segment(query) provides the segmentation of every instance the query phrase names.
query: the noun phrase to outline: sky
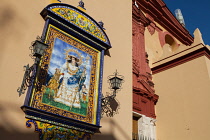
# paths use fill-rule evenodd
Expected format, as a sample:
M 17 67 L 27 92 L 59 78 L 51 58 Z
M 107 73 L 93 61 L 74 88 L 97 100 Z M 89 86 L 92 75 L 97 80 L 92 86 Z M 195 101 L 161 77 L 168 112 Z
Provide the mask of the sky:
M 175 15 L 175 12 L 173 12 L 177 9 L 181 9 L 182 14 L 184 18 L 185 24 L 186 29 L 189 31 L 192 36 L 195 29 L 198 28 L 201 32 L 203 39 L 204 43 L 210 45 L 210 0 L 163 0 L 166 4 L 170 11 Z

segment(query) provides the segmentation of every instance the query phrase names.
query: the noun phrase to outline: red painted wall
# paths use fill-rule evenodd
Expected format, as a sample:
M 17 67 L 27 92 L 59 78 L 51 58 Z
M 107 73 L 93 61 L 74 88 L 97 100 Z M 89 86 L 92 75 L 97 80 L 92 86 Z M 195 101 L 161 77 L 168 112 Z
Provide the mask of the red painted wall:
M 149 21 L 141 12 L 135 5 L 133 0 L 133 15 L 132 24 L 132 28 L 133 40 L 132 38 L 133 46 L 133 111 L 145 115 L 149 117 L 156 118 L 155 111 L 155 105 L 158 99 L 158 97 L 155 93 L 154 86 L 152 79 L 151 70 L 148 64 L 147 54 L 145 50 L 145 35 L 144 37 L 145 28 L 149 23 Z

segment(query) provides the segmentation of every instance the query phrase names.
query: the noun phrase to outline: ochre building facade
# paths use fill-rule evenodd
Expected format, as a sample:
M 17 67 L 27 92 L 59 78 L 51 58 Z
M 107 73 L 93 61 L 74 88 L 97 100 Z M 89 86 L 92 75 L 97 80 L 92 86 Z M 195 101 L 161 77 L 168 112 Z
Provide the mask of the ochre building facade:
M 189 140 L 208 139 L 210 135 L 208 132 L 210 129 L 210 114 L 208 110 L 210 95 L 209 77 L 210 73 L 210 47 L 204 44 L 200 31 L 197 28 L 194 33 L 194 37 L 183 27 L 170 11 L 162 0 L 134 0 L 130 1 L 114 0 L 104 0 L 84 1 L 86 13 L 97 21 L 103 21 L 105 30 L 110 40 L 112 47 L 105 53 L 102 92 L 105 96 L 109 90 L 109 84 L 106 78 L 117 70 L 119 74 L 124 76 L 124 80 L 121 91 L 118 92 L 115 99 L 114 113 L 111 117 L 105 113 L 101 119 L 101 124 L 100 132 L 96 134 L 91 138 L 94 140 L 142 140 L 148 139 L 157 140 Z M 0 38 L 1 42 L 0 53 L 1 84 L 0 103 L 0 135 L 2 140 L 11 140 L 15 139 L 28 140 L 35 140 L 39 139 L 38 133 L 34 133 L 34 127 L 30 128 L 26 128 L 25 123 L 25 115 L 20 108 L 24 104 L 25 95 L 19 96 L 16 89 L 21 85 L 24 72 L 22 67 L 27 64 L 34 64 L 28 55 L 31 53 L 29 49 L 31 42 L 35 40 L 37 35 L 41 35 L 44 25 L 44 21 L 39 14 L 49 3 L 60 2 L 56 0 L 16 1 L 1 0 L 0 9 L 0 27 L 1 31 Z M 62 2 L 77 7 L 79 1 L 71 0 L 62 0 Z
M 132 7 L 133 59 L 133 138 L 142 140 L 145 139 L 170 140 L 177 140 L 175 139 L 185 140 L 208 139 L 209 135 L 206 131 L 210 129 L 209 120 L 209 113 L 207 109 L 209 105 L 209 68 L 209 46 L 204 44 L 200 31 L 196 28 L 193 38 L 186 29 L 175 17 L 167 7 L 165 3 L 161 0 L 152 0 L 148 1 L 140 0 L 133 0 Z

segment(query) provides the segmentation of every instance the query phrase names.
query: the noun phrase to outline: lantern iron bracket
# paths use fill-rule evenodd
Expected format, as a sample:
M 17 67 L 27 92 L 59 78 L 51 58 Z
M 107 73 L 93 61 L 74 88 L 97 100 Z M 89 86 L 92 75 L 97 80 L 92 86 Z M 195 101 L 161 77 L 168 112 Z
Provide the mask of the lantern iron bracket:
M 35 73 L 36 65 L 34 64 L 30 67 L 29 68 L 29 64 L 25 66 L 24 67 L 24 71 L 25 71 L 21 86 L 19 88 L 18 86 L 17 92 L 19 93 L 19 97 L 20 96 L 25 93 L 25 91 L 27 88 L 28 87 L 32 86 L 33 82 L 35 78 Z
M 25 93 L 25 91 L 26 89 L 34 84 L 34 82 L 36 75 L 37 68 L 40 62 L 41 58 L 44 54 L 45 49 L 49 46 L 48 45 L 44 43 L 44 39 L 42 39 L 42 37 L 37 36 L 36 40 L 32 42 L 30 47 L 28 48 L 31 50 L 31 54 L 29 55 L 34 61 L 34 63 L 30 68 L 29 64 L 24 66 L 24 70 L 25 72 L 23 78 L 22 83 L 20 87 L 18 87 L 17 92 L 19 93 L 19 97 L 20 96 Z
M 116 69 L 116 72 L 114 72 L 114 75 L 111 75 L 106 78 L 108 78 L 108 82 L 110 85 L 109 89 L 113 92 L 111 93 L 110 93 L 104 97 L 102 94 L 101 103 L 101 114 L 102 116 L 105 112 L 107 115 L 108 116 L 113 116 L 113 112 L 114 111 L 110 108 L 112 103 L 117 103 L 115 97 L 116 97 L 116 93 L 122 88 L 121 86 L 124 81 L 124 76 L 120 75 L 119 74 Z M 112 113 L 110 113 L 111 111 Z

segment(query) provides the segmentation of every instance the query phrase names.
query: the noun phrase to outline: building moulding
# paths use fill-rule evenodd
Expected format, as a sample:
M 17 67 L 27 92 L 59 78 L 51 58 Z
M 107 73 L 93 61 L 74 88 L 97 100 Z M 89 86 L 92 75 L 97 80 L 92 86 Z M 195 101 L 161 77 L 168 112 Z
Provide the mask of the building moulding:
M 163 46 L 163 53 L 162 58 L 161 58 L 152 64 L 152 73 L 155 74 L 163 71 L 169 69 L 187 62 L 202 56 L 204 56 L 210 59 L 210 46 L 204 44 L 200 30 L 197 28 L 194 32 L 194 40 L 193 44 L 189 47 L 186 48 L 186 46 L 182 44 L 175 50 L 170 52 L 169 49 L 166 48 L 169 46 Z
M 154 104 L 155 106 L 158 100 L 159 96 L 153 93 L 151 93 L 145 90 L 140 89 L 133 87 L 133 111 L 143 114 L 146 116 L 154 118 L 156 118 Z
M 170 32 L 170 33 L 184 44 L 187 45 L 191 45 L 193 42 L 193 38 L 190 34 L 179 22 L 170 11 L 166 6 L 165 3 L 160 0 L 156 1 L 152 1 L 138 0 L 136 2 L 141 10 L 145 13 L 150 16 L 149 19 L 151 19 L 155 21 L 161 25 L 164 28 Z
M 135 0 L 133 0 L 133 4 L 132 17 L 133 17 L 132 21 L 133 27 L 132 26 L 133 38 L 133 100 L 134 98 L 133 105 L 133 110 L 143 114 L 149 117 L 151 117 L 156 118 L 154 106 L 157 102 L 159 96 L 155 94 L 154 85 L 152 81 L 151 69 L 150 68 L 148 62 L 148 56 L 145 49 L 145 38 L 144 34 L 145 30 L 146 27 L 151 26 L 151 33 L 152 35 L 155 31 L 155 27 L 156 25 L 151 22 L 144 14 L 135 4 Z
M 210 51 L 209 47 L 206 46 L 202 44 L 199 44 L 192 47 L 182 51 L 170 56 L 160 60 L 152 64 L 154 65 L 152 69 L 153 74 L 156 74 L 163 71 L 174 67 L 182 64 L 197 58 L 202 56 L 206 56 L 209 60 L 210 58 Z

